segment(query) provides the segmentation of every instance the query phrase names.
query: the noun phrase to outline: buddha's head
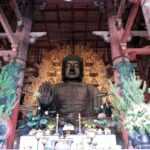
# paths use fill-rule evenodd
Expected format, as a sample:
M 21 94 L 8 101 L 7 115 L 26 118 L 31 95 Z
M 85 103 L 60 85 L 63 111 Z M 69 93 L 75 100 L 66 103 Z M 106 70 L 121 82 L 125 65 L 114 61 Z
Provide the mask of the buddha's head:
M 78 56 L 66 56 L 63 61 L 62 70 L 62 77 L 63 81 L 75 81 L 79 82 L 82 81 L 83 75 L 83 60 Z

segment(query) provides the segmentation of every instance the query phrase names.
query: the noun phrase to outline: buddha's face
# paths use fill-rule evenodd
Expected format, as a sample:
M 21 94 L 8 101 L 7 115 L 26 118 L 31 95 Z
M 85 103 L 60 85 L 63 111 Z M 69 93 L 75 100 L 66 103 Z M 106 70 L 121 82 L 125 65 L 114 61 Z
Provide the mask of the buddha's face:
M 74 60 L 68 60 L 65 67 L 65 76 L 69 79 L 75 79 L 80 77 L 80 65 L 78 61 Z
M 67 56 L 63 59 L 62 70 L 62 79 L 64 82 L 69 81 L 77 82 L 81 82 L 83 77 L 83 62 L 82 58 L 81 58 L 78 56 L 73 56 L 69 55 L 71 56 Z

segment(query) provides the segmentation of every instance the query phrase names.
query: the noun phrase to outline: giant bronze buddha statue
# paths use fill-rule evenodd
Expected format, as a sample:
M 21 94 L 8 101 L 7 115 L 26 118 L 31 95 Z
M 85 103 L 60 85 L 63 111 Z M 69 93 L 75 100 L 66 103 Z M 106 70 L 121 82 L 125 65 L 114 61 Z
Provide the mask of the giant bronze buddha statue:
M 62 78 L 63 82 L 58 84 L 54 86 L 54 91 L 53 100 L 52 100 L 56 107 L 57 112 L 64 115 L 72 113 L 75 114 L 80 113 L 84 115 L 85 116 L 89 116 L 93 114 L 94 113 L 95 99 L 99 91 L 94 87 L 90 85 L 88 85 L 82 82 L 83 74 L 83 61 L 80 57 L 76 56 L 66 56 L 63 61 L 62 68 Z

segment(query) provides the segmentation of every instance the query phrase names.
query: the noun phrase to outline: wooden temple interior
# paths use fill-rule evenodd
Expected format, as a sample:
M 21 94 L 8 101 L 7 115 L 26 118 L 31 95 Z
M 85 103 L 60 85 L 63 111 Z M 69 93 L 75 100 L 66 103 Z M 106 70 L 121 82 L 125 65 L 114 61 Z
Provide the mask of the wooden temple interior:
M 72 110 L 74 110 L 74 99 L 80 103 L 80 100 L 86 95 L 83 86 L 87 86 L 89 89 L 88 93 L 92 93 L 89 97 L 95 98 L 98 94 L 94 96 L 96 88 L 100 93 L 100 99 L 96 100 L 96 104 L 92 105 L 100 106 L 105 101 L 111 102 L 111 94 L 110 83 L 119 85 L 120 81 L 118 73 L 114 67 L 126 60 L 133 65 L 137 79 L 141 81 L 139 89 L 145 86 L 144 97 L 144 103 L 148 105 L 150 98 L 150 0 L 0 0 L 0 70 L 15 61 L 18 64 L 22 66 L 22 70 L 18 74 L 16 82 L 16 102 L 9 117 L 10 127 L 11 132 L 5 140 L 5 147 L 12 149 L 15 144 L 18 146 L 19 140 L 19 135 L 18 131 L 19 121 L 25 119 L 28 113 L 32 112 L 34 116 L 38 113 L 39 109 L 47 109 L 46 103 L 42 102 L 42 99 L 38 99 L 40 88 L 43 83 L 50 84 L 50 86 L 43 101 L 50 97 L 54 89 L 57 95 L 55 99 L 59 98 L 62 103 L 67 100 L 69 96 L 72 96 Z M 70 94 L 65 93 L 69 86 L 64 85 L 65 81 L 68 84 L 69 79 L 63 80 L 62 66 L 65 56 L 78 56 L 83 59 L 83 75 L 82 84 L 77 85 L 73 83 L 67 93 L 70 93 L 75 90 L 77 94 Z M 125 131 L 121 130 L 122 136 L 122 148 L 129 148 L 130 143 L 128 138 L 124 137 Z M 58 115 L 61 116 L 61 109 L 59 113 L 54 114 L 54 120 L 56 117 L 56 125 L 57 123 Z M 4 119 L 2 115 L 4 111 L 1 111 L 0 122 Z M 0 84 L 0 96 L 3 95 Z M 78 117 L 79 121 L 82 116 L 82 112 Z M 78 87 L 79 86 L 81 88 L 78 94 Z M 56 113 L 57 111 L 57 104 L 56 102 Z M 88 87 L 94 87 L 94 89 Z M 40 108 L 40 103 L 42 103 Z M 72 120 L 74 116 L 70 119 Z

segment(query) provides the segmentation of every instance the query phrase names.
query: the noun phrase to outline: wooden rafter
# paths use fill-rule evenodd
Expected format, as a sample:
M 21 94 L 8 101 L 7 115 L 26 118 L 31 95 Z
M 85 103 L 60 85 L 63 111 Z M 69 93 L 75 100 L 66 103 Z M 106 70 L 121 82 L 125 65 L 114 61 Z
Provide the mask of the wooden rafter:
M 38 38 L 46 35 L 48 33 L 44 32 L 31 32 L 30 35 L 31 38 Z M 7 38 L 7 34 L 5 33 L 0 33 L 0 38 Z M 17 36 L 17 33 L 13 33 L 13 36 Z
M 59 34 L 60 38 L 62 35 L 63 31 L 62 27 L 61 16 L 60 7 L 57 3 L 56 7 L 58 11 L 56 13 L 57 17 L 56 15 L 58 22 L 57 23 Z
M 32 47 L 35 49 L 40 49 L 44 50 L 45 49 L 49 49 L 49 45 L 45 43 L 46 44 L 42 44 L 42 42 L 40 45 L 40 41 L 38 45 L 38 43 L 33 45 Z M 102 41 L 100 41 L 98 37 L 96 40 L 98 40 L 97 42 L 98 44 L 97 45 L 97 49 L 100 48 L 101 48 L 101 51 L 105 50 L 104 49 L 104 47 L 105 49 L 108 44 Z M 92 48 L 95 48 L 95 40 L 96 39 L 86 39 L 86 41 L 90 44 Z M 66 44 L 64 43 L 68 44 L 70 41 L 69 42 L 70 39 L 66 40 L 61 40 L 61 43 L 59 39 L 57 42 L 57 40 L 55 41 L 59 44 L 63 43 Z M 75 39 L 75 43 L 81 43 L 79 42 L 84 43 L 84 39 Z M 54 45 L 55 47 L 55 44 Z
M 16 15 L 17 19 L 20 23 L 19 25 L 20 25 L 24 22 L 22 22 L 23 20 L 21 19 L 23 19 L 20 11 L 17 3 L 16 0 L 11 0 L 10 3 L 10 4 Z
M 59 5 L 56 5 L 57 11 L 57 22 L 58 20 L 57 24 L 58 22 L 58 28 L 61 29 L 61 22 L 62 24 L 60 16 L 60 10 Z
M 132 54 L 135 58 L 136 55 L 150 55 L 150 46 L 146 46 L 142 48 L 128 48 L 123 52 L 126 53 L 129 57 L 131 55 L 132 57 Z
M 0 8 L 0 21 L 4 29 L 11 44 L 12 49 L 16 50 L 17 48 L 17 40 L 13 33 L 13 32 L 10 25 L 9 24 L 7 19 L 1 7 Z
M 123 13 L 125 9 L 126 4 L 126 0 L 121 0 L 119 8 L 117 13 L 117 17 L 120 18 L 121 18 Z
M 71 8 L 67 7 L 69 8 L 60 8 L 59 10 L 64 12 L 68 12 L 69 11 L 70 12 L 73 8 L 73 11 L 95 11 L 99 9 L 95 7 L 92 7 L 94 8 L 90 7 L 88 9 L 85 7 L 79 7 L 81 8 L 77 7 Z M 42 11 L 47 12 L 56 12 L 57 10 L 57 8 L 46 8 Z
M 8 50 L 0 50 L 0 56 L 6 57 L 4 56 L 10 56 L 11 58 L 16 56 L 16 51 Z
M 43 20 L 35 20 L 34 22 L 39 24 L 46 23 L 50 23 L 57 24 L 58 23 L 58 20 L 46 20 L 46 22 L 43 18 Z M 85 20 L 77 20 L 74 22 L 81 23 L 91 23 L 95 24 L 96 21 L 92 21 L 91 19 L 91 21 L 86 19 L 85 17 Z M 72 19 L 70 20 L 59 20 L 59 21 L 61 24 L 65 24 L 72 23 Z
M 148 39 L 148 35 L 147 31 L 139 31 L 135 30 L 137 31 L 133 31 L 129 32 L 131 33 L 127 40 L 128 41 L 129 41 L 133 38 L 132 37 L 136 36 Z M 105 42 L 110 42 L 110 33 L 107 31 L 93 31 L 92 33 L 95 35 L 99 36 L 103 38 Z
M 130 35 L 132 27 L 134 23 L 136 17 L 139 9 L 140 3 L 139 2 L 134 4 L 133 5 L 132 7 L 129 15 L 128 18 L 125 28 L 124 34 L 122 36 L 121 43 L 126 43 Z
M 47 23 L 44 22 L 44 28 L 47 33 L 47 38 L 49 45 L 49 50 L 51 48 L 50 35 L 49 34 L 48 27 Z M 45 21 L 46 19 L 45 12 L 41 12 L 41 13 L 43 17 Z
M 89 14 L 88 16 L 88 12 L 89 11 L 85 12 L 85 17 L 86 21 L 85 19 L 85 25 L 84 38 L 85 42 L 84 40 L 84 45 L 88 44 L 86 42 L 88 30 L 88 20 L 89 22 L 88 18 Z M 86 7 L 88 10 L 88 5 Z
M 75 26 L 75 17 L 74 6 L 72 3 L 71 8 L 71 22 L 70 26 L 71 24 L 70 30 L 71 28 L 71 40 L 72 44 L 71 42 L 72 46 L 72 53 L 74 53 L 74 47 L 75 43 L 74 32 L 73 33 Z
M 141 5 L 144 17 L 146 26 L 149 34 L 149 38 L 150 36 L 150 0 L 141 0 Z

